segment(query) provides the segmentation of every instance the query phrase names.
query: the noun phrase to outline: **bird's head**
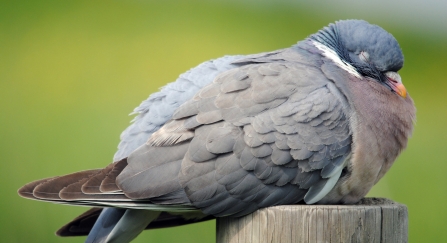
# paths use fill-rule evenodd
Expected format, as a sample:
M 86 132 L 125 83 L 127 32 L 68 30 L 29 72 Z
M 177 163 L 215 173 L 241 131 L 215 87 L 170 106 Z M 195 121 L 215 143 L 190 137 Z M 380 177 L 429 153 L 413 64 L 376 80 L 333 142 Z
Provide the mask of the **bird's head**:
M 406 90 L 401 81 L 398 71 L 403 67 L 404 59 L 402 52 L 396 39 L 389 33 L 377 25 L 373 25 L 363 20 L 341 20 L 324 28 L 315 34 L 310 36 L 310 39 L 317 42 L 317 47 L 324 52 L 327 57 L 333 60 L 336 64 L 357 76 L 371 77 L 387 87 L 392 91 L 405 98 L 406 96 Z

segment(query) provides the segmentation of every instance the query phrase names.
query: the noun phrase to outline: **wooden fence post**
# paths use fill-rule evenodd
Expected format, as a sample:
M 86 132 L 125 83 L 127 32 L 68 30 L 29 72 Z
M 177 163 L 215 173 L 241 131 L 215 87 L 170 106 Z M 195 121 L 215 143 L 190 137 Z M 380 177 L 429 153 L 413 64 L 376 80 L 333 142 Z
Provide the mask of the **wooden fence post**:
M 346 243 L 350 242 L 367 243 L 401 243 L 408 242 L 408 212 L 406 206 L 384 198 L 366 198 L 355 205 L 296 205 L 278 206 L 262 209 L 241 218 L 217 218 L 217 243 L 301 243 L 336 243 Z

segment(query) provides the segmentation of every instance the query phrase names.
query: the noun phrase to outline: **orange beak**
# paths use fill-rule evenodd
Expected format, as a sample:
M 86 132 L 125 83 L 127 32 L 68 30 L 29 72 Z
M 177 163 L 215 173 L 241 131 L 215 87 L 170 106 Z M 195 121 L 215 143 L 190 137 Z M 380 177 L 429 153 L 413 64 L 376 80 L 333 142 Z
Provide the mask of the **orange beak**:
M 386 83 L 400 96 L 404 98 L 406 98 L 407 94 L 406 88 L 404 86 L 401 81 L 401 78 L 399 74 L 395 72 L 389 72 L 385 73 L 385 75 L 387 78 L 387 79 Z

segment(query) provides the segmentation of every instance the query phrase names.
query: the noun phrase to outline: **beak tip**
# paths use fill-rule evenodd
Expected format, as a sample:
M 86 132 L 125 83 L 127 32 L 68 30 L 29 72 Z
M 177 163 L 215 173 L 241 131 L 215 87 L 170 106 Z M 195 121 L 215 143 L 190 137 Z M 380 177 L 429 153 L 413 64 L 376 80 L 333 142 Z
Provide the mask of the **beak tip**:
M 404 98 L 408 97 L 407 96 L 407 92 L 406 89 L 403 84 L 400 83 L 399 85 L 396 85 L 396 90 L 395 90 L 398 95 Z
M 405 87 L 402 83 L 401 78 L 399 74 L 395 72 L 389 72 L 385 73 L 385 75 L 387 78 L 386 84 L 397 94 L 402 97 L 405 98 L 407 97 L 407 92 Z

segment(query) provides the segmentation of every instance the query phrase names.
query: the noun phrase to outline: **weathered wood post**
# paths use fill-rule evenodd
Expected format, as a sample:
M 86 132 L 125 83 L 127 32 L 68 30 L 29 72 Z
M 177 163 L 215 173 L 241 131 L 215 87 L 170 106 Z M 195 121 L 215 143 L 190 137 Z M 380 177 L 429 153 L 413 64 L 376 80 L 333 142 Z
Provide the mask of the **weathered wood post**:
M 280 243 L 313 243 L 335 243 L 346 243 L 350 242 L 367 243 L 403 243 L 408 241 L 408 212 L 406 206 L 384 198 L 366 198 L 356 205 L 300 205 L 278 206 L 262 209 L 241 218 L 217 218 L 217 243 L 255 243 L 259 242 Z

